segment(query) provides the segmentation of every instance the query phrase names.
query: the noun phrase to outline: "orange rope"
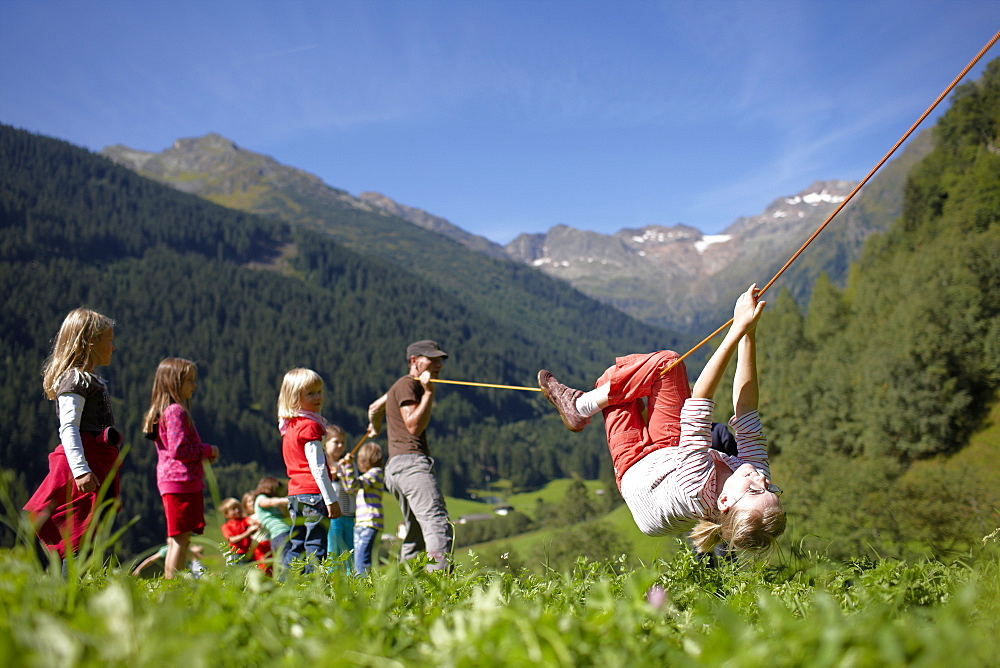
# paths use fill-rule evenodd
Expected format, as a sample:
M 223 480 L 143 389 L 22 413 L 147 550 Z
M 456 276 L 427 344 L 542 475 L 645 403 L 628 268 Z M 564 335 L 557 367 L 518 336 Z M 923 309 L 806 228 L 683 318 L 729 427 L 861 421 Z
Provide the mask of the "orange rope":
M 517 390 L 534 391 L 541 391 L 540 387 L 532 387 L 505 385 L 463 381 L 447 380 L 435 378 L 431 378 L 430 382 L 436 383 L 460 385 L 480 387 Z
M 872 177 L 958 83 L 1000 38 L 1000 30 L 993 37 L 912 125 L 907 131 L 865 177 L 838 206 L 764 287 L 760 289 L 759 294 L 763 295 L 824 229 L 841 210 L 848 204 L 855 195 Z M 669 364 L 661 373 L 662 376 L 725 329 L 734 321 L 730 319 L 686 353 Z
M 356 444 L 349 454 L 354 455 L 361 445 L 365 443 L 368 438 L 368 433 L 366 432 Z

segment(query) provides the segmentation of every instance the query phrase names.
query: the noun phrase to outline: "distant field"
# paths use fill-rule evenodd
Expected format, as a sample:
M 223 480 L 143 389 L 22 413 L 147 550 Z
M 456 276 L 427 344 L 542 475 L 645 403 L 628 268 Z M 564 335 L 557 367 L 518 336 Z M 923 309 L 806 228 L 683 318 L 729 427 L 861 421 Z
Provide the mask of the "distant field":
M 651 537 L 643 535 L 637 528 L 627 507 L 622 503 L 601 520 L 610 524 L 631 546 L 630 555 L 648 565 L 658 558 L 668 559 L 676 552 L 677 544 L 673 537 Z M 553 540 L 559 529 L 543 529 L 509 538 L 464 548 L 456 553 L 456 559 L 460 562 L 467 561 L 469 549 L 476 551 L 494 551 L 500 546 L 508 547 L 516 552 L 527 553 L 534 551 L 538 545 Z M 552 481 L 542 489 L 534 492 L 511 495 L 503 501 L 535 520 L 536 505 L 539 500 L 555 504 L 562 499 L 571 483 L 572 479 L 560 479 Z M 603 487 L 601 481 L 584 481 L 589 490 L 595 493 Z M 447 499 L 449 511 L 454 519 L 453 501 L 462 502 L 458 500 Z

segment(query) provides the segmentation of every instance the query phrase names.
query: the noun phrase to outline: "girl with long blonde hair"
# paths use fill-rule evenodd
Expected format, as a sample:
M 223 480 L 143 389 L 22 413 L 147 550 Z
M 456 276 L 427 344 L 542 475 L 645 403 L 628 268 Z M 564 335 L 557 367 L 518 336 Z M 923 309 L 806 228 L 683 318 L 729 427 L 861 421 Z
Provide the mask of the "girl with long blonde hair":
M 117 463 L 121 438 L 117 431 L 108 391 L 104 380 L 94 373 L 94 368 L 109 365 L 114 349 L 114 320 L 82 306 L 70 312 L 65 318 L 54 340 L 51 352 L 42 367 L 43 389 L 47 398 L 56 402 L 60 443 L 50 455 L 48 474 L 24 507 L 42 544 L 62 558 L 69 552 L 75 553 L 94 516 L 101 487 L 107 483 L 106 496 L 115 500 L 118 495 Z
M 282 435 L 282 452 L 289 480 L 288 487 L 289 511 L 292 527 L 282 558 L 285 567 L 290 566 L 293 560 L 303 558 L 320 561 L 326 558 L 329 520 L 340 517 L 339 491 L 333 484 L 324 446 L 330 426 L 320 413 L 323 403 L 323 380 L 314 370 L 302 368 L 289 370 L 284 376 L 280 390 L 278 403 L 279 431 Z M 312 571 L 312 565 L 307 565 L 305 571 Z

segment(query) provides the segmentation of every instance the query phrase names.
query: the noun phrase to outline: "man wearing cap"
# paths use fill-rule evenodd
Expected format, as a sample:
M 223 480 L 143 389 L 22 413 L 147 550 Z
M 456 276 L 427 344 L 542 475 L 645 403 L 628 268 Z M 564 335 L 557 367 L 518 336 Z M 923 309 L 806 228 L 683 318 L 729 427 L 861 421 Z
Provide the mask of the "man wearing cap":
M 388 462 L 385 469 L 386 486 L 400 504 L 406 528 L 401 554 L 402 561 L 410 559 L 426 550 L 435 563 L 427 568 L 434 570 L 446 568 L 453 541 L 453 532 L 440 488 L 433 474 L 434 460 L 430 457 L 426 434 L 433 406 L 434 386 L 430 379 L 437 378 L 443 363 L 448 356 L 435 341 L 423 340 L 409 344 L 406 352 L 410 373 L 396 381 L 387 393 L 369 406 L 369 434 L 379 433 L 384 416 L 388 438 Z

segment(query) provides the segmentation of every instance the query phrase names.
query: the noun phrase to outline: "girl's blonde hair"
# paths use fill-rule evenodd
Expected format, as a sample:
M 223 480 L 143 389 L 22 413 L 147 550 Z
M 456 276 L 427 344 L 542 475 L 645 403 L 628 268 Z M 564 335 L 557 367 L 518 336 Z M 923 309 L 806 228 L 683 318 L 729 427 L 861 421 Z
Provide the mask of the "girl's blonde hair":
M 756 509 L 733 509 L 716 515 L 713 519 L 703 520 L 691 531 L 690 538 L 698 552 L 703 553 L 711 551 L 720 541 L 725 541 L 732 549 L 764 554 L 772 549 L 776 540 L 785 531 L 786 521 L 786 513 L 779 503 L 762 510 Z
M 298 368 L 288 371 L 284 376 L 278 397 L 277 410 L 279 419 L 289 419 L 297 417 L 301 406 L 301 395 L 306 389 L 318 384 L 322 387 L 323 381 L 319 374 L 310 369 L 302 368 Z
M 383 455 L 381 447 L 375 442 L 370 441 L 362 445 L 357 454 L 357 465 L 360 472 L 364 473 L 375 467 L 381 467 L 383 464 Z
M 92 369 L 94 365 L 93 346 L 101 335 L 115 326 L 114 320 L 89 309 L 81 307 L 70 312 L 65 318 L 54 340 L 51 352 L 43 366 L 43 390 L 50 400 L 55 400 L 60 378 L 69 369 L 77 369 L 84 371 Z
M 152 433 L 164 410 L 170 405 L 176 403 L 182 405 L 187 411 L 189 402 L 181 399 L 181 387 L 189 375 L 197 372 L 197 365 L 190 360 L 179 358 L 166 358 L 158 365 L 154 378 L 151 395 L 151 404 L 144 418 L 142 428 L 144 433 Z

